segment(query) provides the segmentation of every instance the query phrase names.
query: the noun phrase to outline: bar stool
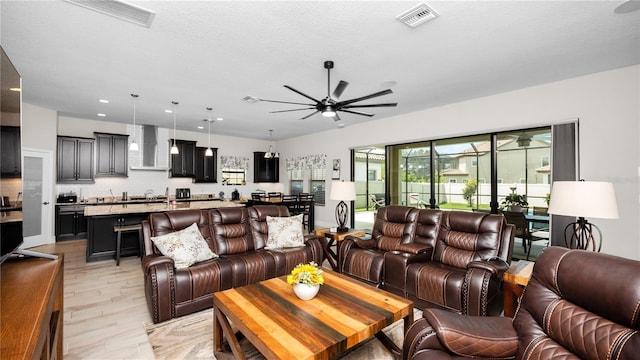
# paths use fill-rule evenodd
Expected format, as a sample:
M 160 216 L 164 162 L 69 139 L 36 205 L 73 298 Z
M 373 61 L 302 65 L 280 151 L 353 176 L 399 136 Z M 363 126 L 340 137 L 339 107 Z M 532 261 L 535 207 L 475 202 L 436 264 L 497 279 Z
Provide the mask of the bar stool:
M 140 251 L 140 257 L 142 257 L 142 253 L 143 249 L 142 244 L 143 239 L 142 230 L 142 224 L 133 224 L 131 225 L 114 225 L 113 230 L 117 233 L 116 252 L 116 264 L 118 267 L 120 262 L 121 246 L 121 236 L 123 232 L 128 232 L 137 231 L 138 235 Z

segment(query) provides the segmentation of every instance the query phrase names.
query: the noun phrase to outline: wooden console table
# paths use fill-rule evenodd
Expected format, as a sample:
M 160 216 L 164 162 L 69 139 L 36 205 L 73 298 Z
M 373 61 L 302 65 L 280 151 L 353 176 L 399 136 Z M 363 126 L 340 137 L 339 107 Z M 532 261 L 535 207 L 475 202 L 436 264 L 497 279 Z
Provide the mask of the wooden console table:
M 3 359 L 63 359 L 63 301 L 64 297 L 63 282 L 63 254 L 58 254 L 58 259 L 30 258 L 11 259 L 4 262 L 0 267 L 0 272 L 2 277 L 0 299 L 1 312 L 0 319 L 0 353 Z
M 512 263 L 509 269 L 504 273 L 503 278 L 504 313 L 504 316 L 509 317 L 514 317 L 518 302 L 523 294 L 524 288 L 527 285 L 532 273 L 534 262 L 523 260 Z

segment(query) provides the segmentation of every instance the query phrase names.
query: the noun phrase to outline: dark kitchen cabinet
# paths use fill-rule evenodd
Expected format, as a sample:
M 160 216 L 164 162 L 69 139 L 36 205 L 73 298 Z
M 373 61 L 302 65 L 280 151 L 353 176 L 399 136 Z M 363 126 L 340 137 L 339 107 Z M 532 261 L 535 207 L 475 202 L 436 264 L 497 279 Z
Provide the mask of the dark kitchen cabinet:
M 217 181 L 217 148 L 212 148 L 213 156 L 205 157 L 205 153 L 207 149 L 206 147 L 195 147 L 195 176 L 193 180 L 194 183 L 199 183 L 203 182 L 216 183 Z
M 266 159 L 264 158 L 265 152 L 254 152 L 254 183 L 269 182 L 279 182 L 279 158 L 272 158 Z
M 63 136 L 59 136 L 57 146 L 57 183 L 94 183 L 94 172 L 93 174 L 94 160 L 93 152 L 94 144 L 94 139 L 71 137 Z
M 98 133 L 94 133 L 96 144 L 96 177 L 128 177 L 128 135 Z
M 175 142 L 180 154 L 172 154 L 170 157 L 171 161 L 169 177 L 195 177 L 194 165 L 196 141 L 176 140 Z M 170 138 L 170 148 L 173 144 L 173 140 Z
M 85 239 L 87 236 L 87 219 L 84 215 L 84 211 L 85 205 L 57 205 L 55 208 L 55 231 L 56 241 L 72 240 L 77 239 Z
M 92 216 L 88 217 L 88 229 L 86 259 L 87 262 L 114 259 L 116 252 L 116 241 L 117 235 L 114 231 L 114 226 L 134 225 L 139 224 L 144 220 L 148 219 L 149 213 L 137 213 L 135 214 L 107 215 L 101 216 Z M 140 254 L 140 244 L 137 231 L 122 233 L 121 257 L 132 256 L 136 256 Z
M 0 161 L 0 178 L 21 178 L 21 150 L 20 127 L 16 126 L 1 126 L 0 131 L 1 160 Z

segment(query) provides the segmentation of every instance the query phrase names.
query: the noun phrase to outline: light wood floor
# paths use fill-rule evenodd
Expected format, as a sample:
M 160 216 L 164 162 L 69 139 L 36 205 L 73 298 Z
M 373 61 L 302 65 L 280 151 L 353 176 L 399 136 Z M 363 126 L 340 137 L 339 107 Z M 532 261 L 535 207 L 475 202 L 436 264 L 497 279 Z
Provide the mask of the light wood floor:
M 121 359 L 153 359 L 154 355 L 146 335 L 143 324 L 152 322 L 146 303 L 144 292 L 144 280 L 139 257 L 121 257 L 120 267 L 115 266 L 115 260 L 86 263 L 86 240 L 75 240 L 40 246 L 29 249 L 49 253 L 57 253 L 61 252 L 65 253 L 64 276 L 64 358 L 69 360 L 78 359 L 104 360 Z

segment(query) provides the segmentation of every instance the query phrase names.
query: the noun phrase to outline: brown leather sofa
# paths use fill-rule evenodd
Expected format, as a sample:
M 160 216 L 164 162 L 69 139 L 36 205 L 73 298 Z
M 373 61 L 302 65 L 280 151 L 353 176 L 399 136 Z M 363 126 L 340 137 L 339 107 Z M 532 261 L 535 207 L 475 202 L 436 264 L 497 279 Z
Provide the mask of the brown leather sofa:
M 145 290 L 147 301 L 154 323 L 160 322 L 212 307 L 212 294 L 218 291 L 250 284 L 271 278 L 288 274 L 297 264 L 313 261 L 320 264 L 324 261 L 321 240 L 313 235 L 305 235 L 306 246 L 302 247 L 281 249 L 264 249 L 268 235 L 266 216 L 282 217 L 290 215 L 286 206 L 266 205 L 257 205 L 252 207 L 225 208 L 205 210 L 182 210 L 151 214 L 147 220 L 143 221 L 144 253 L 142 260 L 142 267 L 145 278 Z M 162 255 L 152 242 L 150 237 L 168 234 L 185 228 L 195 223 L 200 231 L 212 251 L 219 255 L 218 258 L 194 264 L 188 268 L 176 269 L 172 259 Z
M 502 216 L 490 214 L 415 208 L 403 206 L 387 206 L 378 210 L 370 238 L 347 237 L 340 246 L 339 269 L 342 273 L 412 300 L 417 308 L 437 307 L 464 314 L 475 315 L 499 314 L 503 307 L 501 285 L 503 273 L 508 269 L 514 242 L 513 225 L 509 225 Z
M 580 250 L 552 247 L 544 250 L 535 262 L 532 277 L 527 286 L 514 319 L 502 317 L 472 317 L 436 309 L 424 309 L 423 317 L 411 325 L 405 337 L 403 348 L 403 358 L 412 360 L 465 358 L 488 359 L 604 359 L 626 360 L 639 359 L 640 352 L 640 262 L 609 255 Z

